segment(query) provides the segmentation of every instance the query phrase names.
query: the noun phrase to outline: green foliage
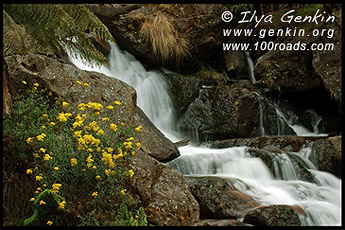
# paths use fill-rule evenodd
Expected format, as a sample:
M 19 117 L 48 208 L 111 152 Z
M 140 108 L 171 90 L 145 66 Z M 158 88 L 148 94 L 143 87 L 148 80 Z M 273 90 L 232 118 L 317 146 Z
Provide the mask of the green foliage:
M 29 89 L 15 101 L 10 115 L 4 121 L 4 138 L 11 139 L 11 150 L 16 152 L 17 158 L 10 160 L 28 161 L 30 166 L 26 170 L 27 177 L 31 177 L 32 181 L 36 188 L 31 199 L 34 209 L 33 215 L 24 221 L 23 225 L 147 225 L 145 214 L 131 194 L 129 183 L 136 174 L 128 165 L 130 157 L 135 154 L 135 150 L 140 148 L 140 143 L 135 140 L 135 133 L 140 131 L 141 126 L 135 127 L 121 123 L 117 125 L 107 117 L 114 113 L 116 106 L 121 106 L 121 102 L 116 101 L 111 105 L 105 107 L 97 102 L 80 103 L 77 111 L 73 110 L 72 106 L 60 98 L 53 98 L 52 94 L 35 83 L 33 88 Z M 84 88 L 89 86 L 85 83 L 76 82 Z
M 252 10 L 253 8 L 253 4 L 226 4 L 226 8 L 227 6 L 231 12 L 236 13 L 240 13 L 247 10 Z
M 95 48 L 87 32 L 91 34 L 101 41 L 106 42 L 109 40 L 115 43 L 114 39 L 108 30 L 98 18 L 84 6 L 79 4 L 4 4 L 3 6 L 6 17 L 10 16 L 16 23 L 24 25 L 31 36 L 34 40 L 36 45 L 40 47 L 48 47 L 55 52 L 59 53 L 62 52 L 62 47 L 66 49 L 76 56 L 78 52 L 83 61 L 94 62 L 97 64 L 107 64 L 107 60 L 105 56 Z

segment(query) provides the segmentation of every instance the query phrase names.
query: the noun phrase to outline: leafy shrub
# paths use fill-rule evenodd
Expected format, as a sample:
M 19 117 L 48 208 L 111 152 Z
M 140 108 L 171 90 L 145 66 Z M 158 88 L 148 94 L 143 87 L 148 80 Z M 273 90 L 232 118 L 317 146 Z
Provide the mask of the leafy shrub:
M 135 149 L 140 149 L 140 142 L 135 141 L 135 133 L 141 130 L 141 126 L 136 127 L 129 125 L 112 123 L 108 116 L 114 111 L 114 106 L 121 106 L 121 102 L 115 101 L 113 105 L 104 106 L 96 102 L 80 103 L 77 111 L 72 111 L 70 104 L 59 98 L 53 99 L 52 94 L 43 89 L 39 90 L 39 86 L 36 82 L 31 90 L 30 88 L 14 102 L 12 112 L 8 118 L 4 120 L 4 136 L 11 139 L 9 149 L 15 152 L 17 156 L 15 160 L 20 161 L 24 159 L 30 162 L 30 167 L 26 169 L 26 173 L 31 179 L 36 188 L 31 198 L 34 211 L 33 215 L 24 221 L 23 225 L 147 225 L 146 215 L 136 199 L 131 194 L 129 184 L 135 173 L 128 165 L 129 158 L 135 154 Z M 82 87 L 88 87 L 87 83 L 76 82 Z

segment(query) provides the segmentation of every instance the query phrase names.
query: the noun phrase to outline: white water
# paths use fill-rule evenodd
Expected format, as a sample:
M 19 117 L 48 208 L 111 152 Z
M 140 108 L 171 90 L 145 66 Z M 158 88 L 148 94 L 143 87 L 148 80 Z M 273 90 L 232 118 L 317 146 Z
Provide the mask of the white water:
M 298 178 L 296 167 L 286 153 L 273 159 L 275 176 L 268 168 L 260 158 L 252 157 L 247 151 L 247 147 L 237 147 L 221 149 L 188 145 L 179 148 L 181 155 L 180 157 L 168 163 L 172 167 L 176 168 L 185 175 L 216 176 L 228 179 L 240 190 L 250 195 L 264 204 L 288 204 L 302 207 L 307 216 L 300 216 L 303 225 L 341 225 L 341 196 L 341 180 L 328 173 L 318 171 L 308 158 L 311 154 L 308 148 L 293 154 L 298 155 L 316 178 L 316 183 L 305 182 Z M 137 90 L 138 98 L 138 105 L 148 116 L 155 125 L 173 142 L 182 138 L 174 131 L 174 123 L 172 105 L 160 72 L 148 71 L 130 54 L 119 50 L 116 46 L 112 45 L 112 50 L 108 58 L 110 63 L 109 67 L 89 67 L 75 59 L 69 58 L 80 69 L 100 72 L 127 82 Z
M 256 81 L 254 74 L 254 64 L 251 58 L 250 59 L 249 51 L 244 51 L 247 59 L 248 66 L 248 70 L 250 79 L 253 84 L 257 82 Z

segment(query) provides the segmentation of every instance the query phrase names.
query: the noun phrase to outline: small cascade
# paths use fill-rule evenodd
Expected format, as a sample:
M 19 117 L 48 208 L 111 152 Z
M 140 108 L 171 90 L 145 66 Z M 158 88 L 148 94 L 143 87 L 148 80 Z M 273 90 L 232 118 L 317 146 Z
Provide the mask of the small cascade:
M 328 136 L 328 134 L 324 133 L 319 133 L 318 125 L 322 120 L 322 119 L 314 110 L 310 109 L 304 112 L 309 113 L 312 118 L 311 120 L 313 129 L 312 131 L 303 126 L 299 124 L 298 123 L 298 118 L 299 118 L 296 114 L 291 111 L 287 111 L 284 113 L 280 107 L 278 103 L 273 103 L 276 111 L 277 116 L 279 119 L 281 124 L 285 123 L 286 124 L 291 128 L 293 129 L 297 136 Z M 281 135 L 284 135 L 284 132 L 282 132 Z
M 248 67 L 249 76 L 252 83 L 255 84 L 256 82 L 256 80 L 254 74 L 254 64 L 251 58 L 250 57 L 249 51 L 244 51 L 247 59 Z

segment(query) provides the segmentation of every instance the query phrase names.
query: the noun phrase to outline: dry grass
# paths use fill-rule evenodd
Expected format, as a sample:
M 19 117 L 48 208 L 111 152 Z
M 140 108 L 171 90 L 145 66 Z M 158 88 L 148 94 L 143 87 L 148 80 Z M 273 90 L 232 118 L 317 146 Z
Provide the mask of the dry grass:
M 152 21 L 146 19 L 141 25 L 140 34 L 146 41 L 151 43 L 154 56 L 158 60 L 162 63 L 166 63 L 169 61 L 174 61 L 178 66 L 182 60 L 187 56 L 190 55 L 189 50 L 189 45 L 188 40 L 177 31 L 175 27 L 171 24 L 166 16 L 159 12 Z

